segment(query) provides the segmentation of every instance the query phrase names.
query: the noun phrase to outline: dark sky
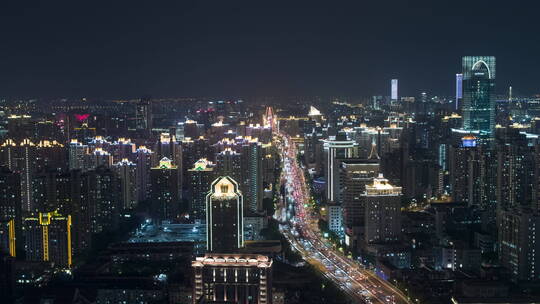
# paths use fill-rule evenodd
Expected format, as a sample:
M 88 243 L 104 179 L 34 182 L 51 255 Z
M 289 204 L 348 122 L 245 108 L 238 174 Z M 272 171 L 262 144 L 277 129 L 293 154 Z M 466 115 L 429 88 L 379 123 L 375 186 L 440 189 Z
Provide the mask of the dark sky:
M 143 95 L 159 96 L 310 95 L 320 94 L 361 96 L 375 94 L 388 94 L 390 77 L 400 78 L 400 95 L 415 95 L 422 90 L 435 94 L 453 94 L 454 74 L 460 71 L 461 55 L 497 55 L 497 91 L 504 92 L 511 83 L 516 94 L 540 93 L 540 22 L 538 1 L 477 1 L 473 0 L 391 1 L 255 1 L 128 1 L 50 0 L 41 2 L 0 1 L 0 96 L 15 97 L 135 97 Z

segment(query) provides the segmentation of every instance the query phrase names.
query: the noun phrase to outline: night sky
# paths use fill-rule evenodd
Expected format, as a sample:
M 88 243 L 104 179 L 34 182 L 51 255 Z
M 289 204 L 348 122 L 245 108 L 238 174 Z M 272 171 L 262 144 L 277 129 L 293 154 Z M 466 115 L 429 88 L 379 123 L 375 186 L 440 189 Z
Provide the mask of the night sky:
M 365 96 L 375 94 L 389 94 L 389 82 L 392 77 L 400 78 L 400 95 L 416 95 L 421 91 L 437 94 L 453 95 L 455 73 L 460 72 L 462 55 L 493 55 L 497 57 L 497 90 L 504 94 L 508 85 L 513 85 L 515 94 L 540 93 L 540 22 L 538 1 L 352 1 L 348 2 L 330 1 L 323 3 L 315 1 L 150 1 L 61 1 L 51 0 L 32 5 L 25 1 L 2 1 L 0 5 L 0 97 L 92 97 L 115 98 L 149 95 L 159 97 L 175 96 L 332 95 Z

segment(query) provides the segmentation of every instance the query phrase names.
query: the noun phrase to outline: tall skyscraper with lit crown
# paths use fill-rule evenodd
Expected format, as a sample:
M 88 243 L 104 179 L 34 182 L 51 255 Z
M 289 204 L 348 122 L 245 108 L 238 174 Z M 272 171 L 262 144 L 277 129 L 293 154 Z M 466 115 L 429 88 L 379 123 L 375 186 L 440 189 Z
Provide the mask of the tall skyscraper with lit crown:
M 495 124 L 495 79 L 496 75 L 495 62 L 495 57 L 491 56 L 466 56 L 462 58 L 463 78 L 463 129 L 485 135 L 493 135 Z
M 206 214 L 207 236 L 207 250 L 211 252 L 224 253 L 236 252 L 240 248 L 244 247 L 243 218 L 243 196 L 239 189 L 237 182 L 227 176 L 217 178 L 212 184 L 206 199 Z
M 381 174 L 376 178 L 374 178 L 373 183 L 365 186 L 366 192 L 362 195 L 365 202 L 365 242 L 369 244 L 393 242 L 399 240 L 401 233 L 401 198 L 402 188 L 391 185 Z

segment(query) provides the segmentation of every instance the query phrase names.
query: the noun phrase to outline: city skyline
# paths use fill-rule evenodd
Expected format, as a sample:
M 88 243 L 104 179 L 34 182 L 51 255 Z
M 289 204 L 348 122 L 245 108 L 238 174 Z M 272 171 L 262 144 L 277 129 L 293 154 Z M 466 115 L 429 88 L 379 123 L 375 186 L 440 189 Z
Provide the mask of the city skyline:
M 540 304 L 540 116 L 540 88 L 536 71 L 540 70 L 539 4 L 514 1 L 358 1 L 349 3 L 319 2 L 220 2 L 178 1 L 170 4 L 151 2 L 65 2 L 0 3 L 0 274 L 0 303 L 176 304 Z

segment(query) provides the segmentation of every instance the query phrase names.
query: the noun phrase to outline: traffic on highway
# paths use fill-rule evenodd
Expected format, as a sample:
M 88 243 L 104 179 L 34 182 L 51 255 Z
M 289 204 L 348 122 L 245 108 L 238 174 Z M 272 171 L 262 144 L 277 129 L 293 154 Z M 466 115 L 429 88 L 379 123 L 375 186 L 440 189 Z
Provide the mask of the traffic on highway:
M 394 286 L 376 275 L 358 262 L 346 256 L 340 251 L 332 246 L 322 235 L 318 226 L 318 215 L 311 207 L 309 203 L 310 193 L 308 185 L 305 179 L 304 171 L 298 163 L 296 146 L 288 135 L 281 133 L 275 133 L 276 143 L 281 154 L 283 168 L 280 182 L 285 189 L 285 196 L 280 199 L 280 207 L 275 214 L 275 218 L 280 222 L 280 231 L 290 243 L 292 247 L 300 253 L 306 262 L 310 263 L 326 277 L 338 286 L 356 303 L 380 303 L 395 304 L 412 303 L 409 299 Z

